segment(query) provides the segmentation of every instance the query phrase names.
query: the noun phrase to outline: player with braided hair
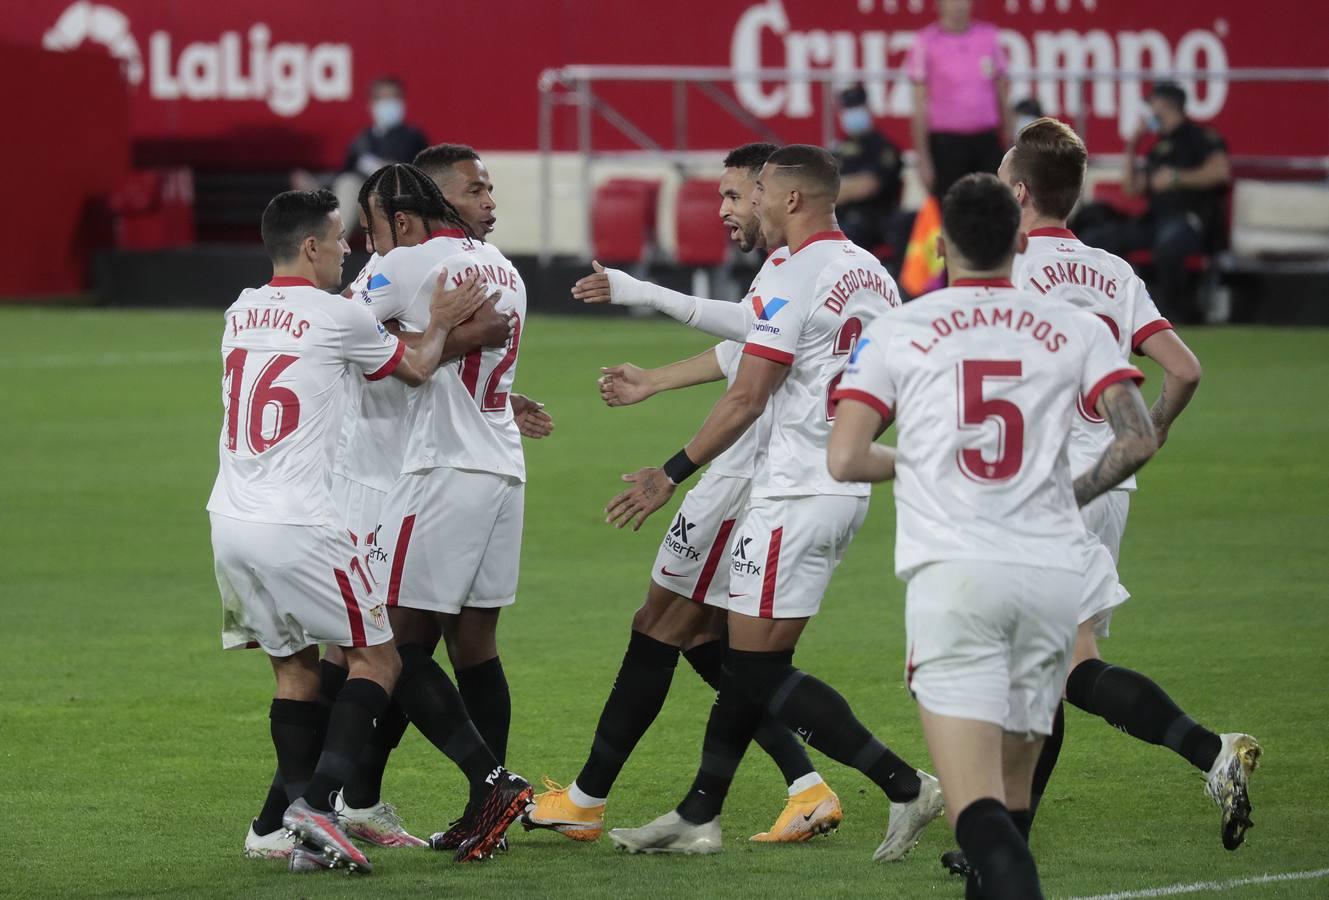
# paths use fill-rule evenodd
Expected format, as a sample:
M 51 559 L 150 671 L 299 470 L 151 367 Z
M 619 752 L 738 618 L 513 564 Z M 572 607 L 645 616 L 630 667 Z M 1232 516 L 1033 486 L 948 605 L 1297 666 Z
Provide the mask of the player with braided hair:
M 401 471 L 406 392 L 392 379 L 350 385 L 333 467 L 332 496 L 343 527 L 348 531 L 377 590 L 387 590 L 387 549 L 379 537 L 383 499 Z M 382 258 L 375 250 L 417 246 L 439 225 L 464 226 L 463 217 L 442 198 L 435 184 L 409 165 L 386 165 L 372 174 L 360 196 L 360 226 L 366 237 L 366 248 L 374 255 L 342 295 L 363 307 L 369 283 Z M 395 700 L 379 720 L 352 776 L 335 799 L 343 826 L 353 836 L 383 846 L 424 846 L 426 842 L 408 833 L 393 805 L 380 799 L 381 784 L 387 760 L 409 723 Z M 296 843 L 281 825 L 288 790 L 278 773 L 273 779 L 266 802 L 245 836 L 245 855 L 254 858 L 289 858 Z M 448 332 L 443 357 L 445 364 L 488 346 L 505 348 L 510 334 L 509 320 L 488 301 L 466 322 Z M 321 664 L 321 691 L 325 706 L 333 703 L 347 677 L 347 661 L 340 647 L 329 645 Z M 419 336 L 402 332 L 394 321 L 387 325 L 409 345 Z

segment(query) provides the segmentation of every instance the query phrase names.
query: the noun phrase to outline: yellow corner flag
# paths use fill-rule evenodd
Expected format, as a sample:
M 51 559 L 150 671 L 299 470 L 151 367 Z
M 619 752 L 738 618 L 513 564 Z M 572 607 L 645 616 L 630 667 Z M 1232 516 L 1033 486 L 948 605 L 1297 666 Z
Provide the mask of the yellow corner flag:
M 930 194 L 916 215 L 902 266 L 900 284 L 913 298 L 925 292 L 944 269 L 944 261 L 937 255 L 937 241 L 941 228 L 940 206 L 935 197 Z

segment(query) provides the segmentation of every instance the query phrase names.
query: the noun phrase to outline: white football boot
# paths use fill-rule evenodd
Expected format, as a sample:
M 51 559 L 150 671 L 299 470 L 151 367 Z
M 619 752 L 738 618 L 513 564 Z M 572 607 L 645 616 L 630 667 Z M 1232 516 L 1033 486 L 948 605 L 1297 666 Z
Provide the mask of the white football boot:
M 253 859 L 285 859 L 290 857 L 296 845 L 296 838 L 282 826 L 266 835 L 258 835 L 254 827 L 257 820 L 252 820 L 244 844 L 244 856 Z
M 674 809 L 650 823 L 637 828 L 617 828 L 609 830 L 609 837 L 616 845 L 630 853 L 665 853 L 704 854 L 717 853 L 722 849 L 721 830 L 718 816 L 707 823 L 698 825 L 685 821 Z
M 1257 768 L 1262 749 L 1257 740 L 1248 734 L 1229 733 L 1221 735 L 1222 747 L 1206 779 L 1206 793 L 1218 806 L 1221 812 L 1221 836 L 1224 847 L 1229 851 L 1236 850 L 1243 843 L 1246 830 L 1253 826 L 1248 788 L 1250 775 Z
M 938 779 L 918 769 L 921 788 L 918 797 L 906 803 L 891 803 L 890 807 L 887 832 L 884 839 L 872 856 L 875 861 L 890 862 L 902 859 L 917 845 L 926 826 L 944 813 L 943 795 Z

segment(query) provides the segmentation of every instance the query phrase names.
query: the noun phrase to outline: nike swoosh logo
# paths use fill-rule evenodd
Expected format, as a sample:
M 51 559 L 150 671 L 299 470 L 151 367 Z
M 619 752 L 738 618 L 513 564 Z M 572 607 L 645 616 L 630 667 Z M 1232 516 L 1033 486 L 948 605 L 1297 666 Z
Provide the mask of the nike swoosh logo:
M 805 814 L 802 819 L 806 822 L 811 821 L 815 813 L 815 810 L 814 813 Z
M 661 573 L 666 576 L 673 577 L 684 578 L 688 576 L 683 573 L 678 573 L 670 572 L 666 566 L 662 566 Z
M 749 595 L 746 593 L 740 593 L 736 594 L 731 592 L 728 595 L 730 599 L 747 596 Z

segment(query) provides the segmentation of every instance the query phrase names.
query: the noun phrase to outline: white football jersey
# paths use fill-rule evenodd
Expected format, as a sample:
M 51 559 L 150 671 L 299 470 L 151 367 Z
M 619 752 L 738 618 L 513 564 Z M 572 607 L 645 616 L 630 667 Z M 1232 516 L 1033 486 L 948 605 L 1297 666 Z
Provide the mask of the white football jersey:
M 1044 228 L 1030 231 L 1026 252 L 1016 257 L 1012 280 L 1015 286 L 1070 303 L 1097 315 L 1106 323 L 1124 357 L 1136 351 L 1148 337 L 1173 327 L 1159 312 L 1143 282 L 1126 261 L 1105 251 L 1082 244 L 1068 229 Z M 1078 476 L 1095 465 L 1113 438 L 1110 426 L 1090 407 L 1078 405 L 1068 449 L 1072 474 Z M 1133 474 L 1118 489 L 1135 490 L 1136 480 Z
M 524 453 L 509 398 L 526 321 L 527 301 L 524 281 L 506 257 L 492 245 L 467 239 L 459 229 L 442 230 L 420 245 L 396 248 L 384 255 L 369 282 L 367 305 L 379 320 L 398 319 L 407 330 L 422 331 L 428 326 L 431 298 L 440 268 L 447 268 L 449 281 L 455 286 L 475 272 L 497 294 L 497 311 L 513 316 L 513 334 L 505 347 L 483 348 L 439 369 L 426 385 L 408 394 L 406 439 L 402 465 L 403 473 L 442 467 L 489 472 L 525 481 Z
M 732 477 L 752 478 L 759 455 L 763 454 L 769 440 L 771 424 L 770 403 L 756 422 L 726 450 L 710 463 L 708 470 L 714 474 Z M 717 359 L 730 387 L 734 383 L 744 344 L 737 341 L 725 341 L 715 347 Z M 741 302 L 747 310 L 749 325 L 754 317 L 751 305 L 751 298 L 759 288 L 764 274 L 784 263 L 789 257 L 788 247 L 781 247 L 770 253 L 755 277 L 747 293 Z
M 211 512 L 243 520 L 275 524 L 336 525 L 340 520 L 331 496 L 332 467 L 349 381 L 387 378 L 400 362 L 406 347 L 362 309 L 299 278 L 275 278 L 265 287 L 245 290 L 226 313 L 221 349 L 223 362 L 222 401 L 224 415 L 220 438 L 220 468 L 207 508 Z
M 1143 381 L 1141 373 L 1127 363 L 1108 332 L 1092 314 L 1032 292 L 1012 289 L 1009 282 L 962 283 L 921 297 L 865 330 L 835 398 L 862 401 L 895 421 L 898 433 L 895 490 L 897 510 L 896 571 L 904 579 L 926 563 L 951 560 L 987 560 L 1080 570 L 1089 542 L 1075 502 L 1066 446 L 1080 395 L 1093 405 L 1106 387 L 1124 380 Z
M 401 471 L 408 387 L 396 379 L 381 379 L 350 386 L 334 463 L 334 473 L 386 494 Z M 374 253 L 347 289 L 351 302 L 364 306 L 369 282 L 381 257 Z
M 841 483 L 832 478 L 827 467 L 826 450 L 833 419 L 830 398 L 860 335 L 877 317 L 900 304 L 897 285 L 875 257 L 848 241 L 840 231 L 814 234 L 782 264 L 770 271 L 751 299 L 755 316 L 743 352 L 790 365 L 788 375 L 773 395 L 767 410 L 772 422 L 767 451 L 755 470 L 752 497 L 766 497 L 832 494 L 867 496 L 871 487 L 865 483 Z

